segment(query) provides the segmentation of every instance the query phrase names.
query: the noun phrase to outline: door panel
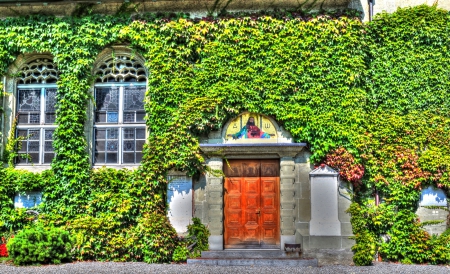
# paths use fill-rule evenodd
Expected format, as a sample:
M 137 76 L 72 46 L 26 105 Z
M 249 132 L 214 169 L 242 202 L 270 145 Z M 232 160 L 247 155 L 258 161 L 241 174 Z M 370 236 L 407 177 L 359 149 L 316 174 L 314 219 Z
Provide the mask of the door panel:
M 262 233 L 261 245 L 276 245 L 279 241 L 279 234 L 277 233 L 279 226 L 279 177 L 261 177 L 261 183 L 262 187 L 261 196 L 261 225 L 264 229 L 264 233 Z
M 224 199 L 225 205 L 225 248 L 278 248 L 280 243 L 279 222 L 279 164 L 278 160 L 229 160 L 224 169 L 225 175 L 225 195 Z

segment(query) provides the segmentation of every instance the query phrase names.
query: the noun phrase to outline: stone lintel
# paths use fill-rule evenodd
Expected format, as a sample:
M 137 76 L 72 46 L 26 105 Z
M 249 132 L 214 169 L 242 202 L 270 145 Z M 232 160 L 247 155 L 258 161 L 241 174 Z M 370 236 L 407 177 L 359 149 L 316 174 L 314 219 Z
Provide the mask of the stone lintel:
M 263 159 L 273 158 L 294 157 L 301 152 L 306 145 L 305 143 L 266 143 L 262 144 L 200 144 L 200 148 L 203 153 L 210 156 L 215 158 L 219 157 L 231 159 L 248 158 L 265 158 Z

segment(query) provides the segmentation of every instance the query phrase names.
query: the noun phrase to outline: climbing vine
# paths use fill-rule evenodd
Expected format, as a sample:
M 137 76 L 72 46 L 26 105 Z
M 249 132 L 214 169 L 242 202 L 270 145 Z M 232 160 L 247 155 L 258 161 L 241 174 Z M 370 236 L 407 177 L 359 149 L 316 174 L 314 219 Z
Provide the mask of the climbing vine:
M 2 168 L 1 186 L 2 230 L 21 228 L 23 223 L 6 221 L 14 212 L 12 201 L 13 194 L 35 187 L 14 183 L 30 176 L 39 181 L 39 188 L 44 190 L 45 201 L 40 208 L 48 224 L 63 226 L 77 235 L 78 258 L 123 260 L 126 252 L 122 248 L 144 240 L 129 239 L 123 235 L 134 235 L 136 227 L 157 231 L 147 220 L 155 220 L 167 227 L 164 218 L 167 171 L 175 168 L 193 174 L 202 170 L 203 157 L 199 149 L 198 139 L 222 127 L 226 121 L 244 111 L 263 113 L 276 119 L 299 142 L 306 142 L 312 154 L 311 162 L 323 161 L 338 169 L 343 179 L 355 184 L 354 203 L 350 209 L 356 242 L 355 263 L 366 265 L 377 251 L 386 259 L 419 262 L 431 261 L 422 255 L 415 255 L 415 251 L 437 252 L 437 245 L 448 242 L 445 238 L 434 239 L 424 232 L 414 213 L 422 188 L 431 185 L 447 190 L 450 186 L 450 123 L 448 99 L 450 62 L 450 14 L 435 7 L 421 6 L 415 8 L 399 9 L 395 14 L 381 14 L 372 23 L 363 24 L 355 11 L 314 14 L 276 11 L 191 19 L 185 14 L 120 14 L 108 16 L 94 14 L 90 11 L 81 11 L 74 17 L 32 16 L 10 18 L 0 21 L 0 70 L 3 74 L 19 55 L 37 52 L 51 54 L 60 74 L 58 84 L 57 125 L 54 144 L 56 154 L 51 171 L 39 174 Z M 145 105 L 148 136 L 141 164 L 136 171 L 91 170 L 85 134 L 93 78 L 91 72 L 95 59 L 104 48 L 125 43 L 136 53 L 144 57 L 149 74 Z M 142 260 L 140 249 L 124 259 Z M 373 202 L 376 192 L 385 202 L 377 206 Z M 409 241 L 408 250 L 399 249 L 397 243 Z M 173 231 L 168 230 L 167 242 L 173 244 Z M 390 236 L 391 242 L 381 241 L 381 234 Z M 160 256 L 162 262 L 170 256 L 170 252 Z M 424 243 L 434 243 L 429 249 Z

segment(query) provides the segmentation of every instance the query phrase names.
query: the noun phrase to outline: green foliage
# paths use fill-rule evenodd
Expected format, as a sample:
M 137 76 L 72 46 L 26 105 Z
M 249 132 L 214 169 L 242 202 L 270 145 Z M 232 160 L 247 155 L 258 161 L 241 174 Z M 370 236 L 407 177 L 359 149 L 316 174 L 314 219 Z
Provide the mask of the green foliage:
M 398 261 L 409 264 L 414 263 L 423 263 L 429 261 L 429 251 L 430 247 L 429 242 L 430 236 L 423 230 L 414 213 L 407 210 L 403 210 L 398 212 L 393 223 L 392 228 L 388 231 L 389 239 L 387 242 L 381 244 L 380 251 L 382 256 L 388 259 Z
M 225 17 L 190 20 L 183 14 L 136 15 L 134 21 L 126 14 L 131 6 L 122 5 L 126 12 L 111 16 L 94 15 L 88 8 L 73 17 L 35 16 L 11 18 L 0 21 L 0 70 L 3 74 L 20 53 L 45 52 L 51 53 L 60 73 L 57 98 L 57 125 L 54 146 L 57 155 L 52 164 L 52 171 L 40 174 L 0 168 L 0 224 L 2 230 L 23 228 L 26 222 L 21 210 L 13 210 L 12 199 L 15 193 L 33 189 L 44 190 L 45 202 L 41 209 L 47 223 L 60 226 L 65 225 L 77 235 L 77 259 L 169 261 L 175 248 L 170 227 L 164 219 L 167 171 L 174 168 L 194 174 L 203 169 L 198 139 L 212 131 L 221 129 L 226 121 L 244 111 L 263 113 L 274 118 L 300 142 L 307 142 L 314 162 L 329 157 L 345 179 L 358 185 L 351 211 L 356 244 L 354 250 L 357 264 L 368 264 L 379 246 L 385 259 L 409 262 L 424 262 L 433 260 L 423 254 L 441 252 L 438 245 L 447 245 L 445 240 L 428 239 L 412 213 L 416 210 L 421 189 L 430 185 L 446 190 L 450 188 L 450 104 L 448 99 L 450 62 L 450 14 L 435 7 L 421 6 L 399 10 L 393 14 L 381 13 L 369 24 L 363 24 L 354 12 L 315 15 L 275 11 L 271 13 L 229 15 Z M 100 51 L 113 44 L 127 44 L 131 49 L 145 58 L 149 76 L 145 107 L 149 132 L 141 166 L 135 171 L 91 170 L 85 133 L 87 104 L 92 98 L 92 66 Z M 150 234 L 139 234 L 138 228 L 148 231 L 158 231 L 150 219 L 162 227 L 162 239 Z M 376 207 L 369 199 L 376 191 L 385 202 Z M 124 248 L 132 243 L 137 246 L 128 256 Z M 390 235 L 391 242 L 381 243 L 380 234 Z M 161 251 L 157 245 L 167 242 L 172 249 Z M 431 240 L 436 244 L 426 249 Z
M 189 254 L 189 251 L 185 245 L 180 245 L 176 247 L 173 254 L 172 260 L 175 262 L 181 263 L 182 262 L 186 262 Z
M 42 190 L 47 187 L 51 187 L 50 180 L 52 177 L 52 171 L 50 170 L 40 173 L 35 173 L 10 167 L 6 168 L 0 168 L 0 231 L 8 231 L 12 230 L 15 231 L 21 229 L 35 218 L 25 213 L 26 209 L 14 209 L 14 196 L 18 193 L 22 193 L 26 191 L 31 191 Z
M 68 232 L 61 229 L 52 227 L 48 228 L 45 228 L 41 226 L 34 226 L 36 227 L 27 228 L 21 231 L 12 239 L 8 242 L 7 246 L 10 257 L 14 260 L 14 264 L 18 265 L 42 263 L 49 263 L 58 264 L 63 261 L 67 261 L 71 258 L 70 253 L 72 246 L 71 240 Z
M 430 247 L 431 246 L 429 254 L 430 263 L 433 264 L 450 264 L 450 235 L 447 234 L 449 233 L 444 233 L 437 237 L 433 235 L 429 243 Z
M 119 221 L 112 215 L 96 218 L 88 216 L 77 219 L 67 225 L 67 229 L 73 234 L 75 239 L 74 248 L 75 259 L 82 260 L 135 261 L 143 261 L 149 263 L 157 263 L 170 262 L 178 240 L 176 233 L 165 215 L 154 213 L 148 213 L 137 219 L 135 223 L 124 223 Z
M 18 152 L 21 148 L 22 141 L 26 139 L 27 138 L 23 136 L 15 137 L 17 124 L 17 119 L 18 117 L 16 116 L 13 121 L 11 128 L 10 134 L 8 140 L 8 141 L 5 146 L 5 149 L 3 157 L 7 163 L 9 167 L 13 167 L 15 159 L 19 156 Z
M 140 218 L 139 219 L 137 224 L 130 232 L 130 237 L 136 240 L 133 245 L 127 247 L 137 256 L 147 263 L 156 263 L 171 262 L 173 253 L 176 248 L 178 239 L 175 229 L 171 225 L 168 219 L 165 215 L 154 213 L 149 213 Z
M 207 227 L 203 224 L 199 218 L 194 217 L 191 221 L 194 223 L 187 225 L 188 235 L 186 238 L 188 246 L 195 244 L 191 250 L 189 254 L 189 258 L 196 258 L 201 256 L 201 251 L 205 251 L 209 250 L 209 245 L 208 240 L 210 233 Z

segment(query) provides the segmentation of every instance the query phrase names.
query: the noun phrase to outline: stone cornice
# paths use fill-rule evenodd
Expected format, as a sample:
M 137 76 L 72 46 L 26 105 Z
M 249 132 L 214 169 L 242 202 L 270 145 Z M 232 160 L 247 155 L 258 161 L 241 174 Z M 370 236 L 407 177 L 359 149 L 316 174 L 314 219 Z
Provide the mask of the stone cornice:
M 271 158 L 294 157 L 299 154 L 303 150 L 306 145 L 305 143 L 277 143 L 273 144 L 200 144 L 200 149 L 207 157 L 216 158 L 216 157 L 232 159 L 245 158 Z
M 108 14 L 115 14 L 124 1 L 122 0 L 62 0 L 57 1 L 53 0 L 43 1 L 23 0 L 21 1 L 0 1 L 0 18 L 13 17 L 20 15 L 41 14 L 47 15 L 66 16 L 71 15 L 78 5 L 93 4 L 92 9 L 93 13 Z M 227 7 L 227 11 L 239 11 L 237 10 L 254 11 L 280 9 L 327 10 L 343 9 L 347 8 L 351 0 L 323 0 L 319 1 L 301 0 L 279 0 L 275 1 L 269 0 L 233 0 Z M 189 12 L 194 17 L 198 17 L 205 16 L 208 10 L 212 10 L 215 0 L 143 0 L 132 2 L 137 5 L 137 13 L 152 12 Z M 227 1 L 218 1 L 223 4 Z M 218 10 L 222 9 L 219 5 Z

